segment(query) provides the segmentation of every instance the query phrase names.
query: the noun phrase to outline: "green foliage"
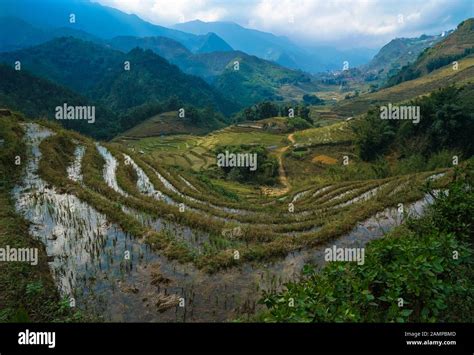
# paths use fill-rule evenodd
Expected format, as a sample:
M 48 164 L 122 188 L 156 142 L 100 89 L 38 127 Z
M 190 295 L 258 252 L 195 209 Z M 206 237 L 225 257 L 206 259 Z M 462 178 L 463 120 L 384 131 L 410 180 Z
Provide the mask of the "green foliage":
M 219 73 L 213 79 L 213 86 L 220 92 L 231 100 L 238 103 L 243 107 L 249 106 L 265 100 L 274 101 L 281 101 L 282 98 L 279 93 L 279 88 L 283 85 L 295 85 L 299 83 L 310 83 L 311 79 L 309 75 L 300 71 L 288 69 L 277 64 L 240 52 L 229 52 L 225 53 L 209 53 L 197 59 L 212 72 Z M 235 71 L 234 66 L 235 61 L 239 63 L 239 69 Z
M 419 70 L 414 68 L 409 64 L 402 67 L 401 70 L 394 75 L 389 78 L 388 78 L 387 82 L 386 87 L 390 87 L 401 83 L 406 81 L 413 80 L 419 78 L 422 74 L 423 73 Z
M 278 175 L 278 162 L 275 158 L 270 156 L 264 146 L 232 145 L 234 146 L 220 146 L 215 149 L 216 156 L 221 153 L 223 154 L 227 151 L 230 153 L 240 154 L 244 153 L 251 154 L 256 154 L 257 160 L 256 170 L 252 171 L 249 167 L 220 167 L 220 172 L 224 178 L 245 183 L 265 185 L 272 185 L 276 183 L 276 179 Z
M 474 144 L 472 140 L 474 133 L 474 118 L 472 112 L 474 85 L 470 84 L 461 88 L 451 86 L 437 91 L 426 97 L 416 99 L 406 105 L 420 106 L 421 119 L 419 123 L 415 124 L 409 120 L 381 120 L 378 109 L 369 111 L 365 118 L 355 123 L 353 129 L 356 135 L 356 144 L 362 159 L 367 160 L 372 160 L 386 153 L 391 149 L 399 152 L 402 158 L 410 157 L 414 154 L 419 154 L 426 158 L 443 150 L 451 150 L 458 151 L 466 156 L 471 156 L 474 152 Z
M 170 111 L 176 111 L 181 108 L 185 108 L 185 116 L 184 120 L 193 126 L 210 130 L 214 130 L 224 127 L 226 124 L 226 117 L 219 112 L 217 112 L 210 106 L 203 108 L 197 108 L 193 106 L 186 105 L 175 96 L 173 96 L 165 102 L 152 101 L 128 110 L 124 114 L 120 116 L 120 123 L 121 131 L 126 131 L 134 127 L 153 116 Z
M 452 63 L 470 54 L 474 53 L 474 47 L 470 48 L 466 48 L 463 53 L 458 54 L 454 55 L 444 56 L 432 59 L 427 63 L 426 67 L 428 72 L 432 72 L 434 70 L 444 66 Z
M 37 295 L 42 292 L 43 292 L 44 288 L 43 287 L 43 283 L 40 281 L 35 281 L 26 285 L 26 295 L 29 296 L 33 297 Z
M 226 118 L 221 114 L 216 112 L 209 106 L 202 109 L 191 106 L 185 106 L 185 120 L 187 120 L 193 125 L 200 127 L 204 127 L 210 129 L 215 129 L 222 128 L 225 124 Z
M 19 155 L 23 162 L 26 158 L 26 148 L 24 143 L 21 138 L 23 134 L 23 131 L 16 121 L 12 116 L 0 116 L 0 140 L 2 141 L 0 144 L 0 189 L 5 188 L 14 183 L 19 176 L 22 170 L 20 167 L 15 165 L 15 157 Z
M 22 66 L 31 71 L 35 76 L 23 71 L 16 71 L 5 65 L 0 65 L 0 105 L 19 110 L 31 117 L 46 117 L 53 120 L 56 107 L 64 104 L 96 106 L 96 124 L 90 124 L 83 120 L 59 121 L 67 129 L 73 129 L 98 139 L 109 139 L 116 135 L 124 128 L 130 128 L 148 118 L 147 114 L 153 114 L 176 109 L 188 105 L 198 108 L 229 114 L 236 112 L 241 106 L 230 101 L 202 79 L 182 73 L 179 69 L 151 51 L 137 48 L 126 54 L 97 44 L 69 37 L 56 39 L 38 46 L 11 53 L 0 54 L 0 62 L 11 64 L 22 57 Z M 209 120 L 202 118 L 201 125 L 217 127 L 222 117 L 212 114 Z M 124 70 L 124 61 L 130 61 L 131 70 Z
M 454 233 L 460 239 L 468 242 L 474 246 L 474 163 L 472 160 L 468 162 L 470 168 L 462 170 L 458 169 L 455 170 L 454 182 L 451 185 L 448 194 L 442 193 L 436 196 L 436 203 L 433 207 L 431 216 L 432 222 L 436 228 L 447 233 Z
M 52 81 L 68 88 L 86 96 L 103 77 L 105 72 L 112 71 L 117 72 L 121 69 L 123 72 L 123 53 L 111 49 L 101 45 L 71 37 L 57 38 L 39 45 L 14 52 L 0 54 L 0 62 L 12 65 L 19 57 L 21 60 L 22 70 L 26 69 L 35 75 Z
M 126 131 L 129 129 L 134 127 L 140 123 L 153 116 L 162 113 L 166 111 L 165 106 L 161 103 L 157 101 L 151 101 L 143 104 L 139 106 L 134 107 L 126 111 L 120 118 L 120 123 L 121 131 Z
M 236 201 L 240 201 L 240 199 L 239 195 L 227 189 L 226 189 L 219 185 L 213 184 L 211 180 L 205 175 L 201 174 L 197 176 L 197 179 L 202 182 L 205 186 L 209 188 L 213 191 L 218 193 L 218 194 L 228 198 L 231 200 Z
M 315 95 L 306 94 L 303 96 L 303 100 L 306 104 L 313 105 L 324 105 L 325 103 L 325 101 L 317 96 Z
M 370 166 L 374 172 L 374 174 L 377 178 L 381 179 L 390 176 L 390 167 L 386 159 L 380 158 L 379 158 Z
M 459 89 L 453 86 L 438 90 L 430 95 L 413 101 L 412 105 L 420 105 L 421 117 L 420 124 L 414 125 L 409 125 L 410 122 L 405 122 L 400 124 L 398 139 L 401 145 L 408 146 L 409 141 L 424 136 L 426 139 L 426 144 L 421 147 L 417 145 L 419 151 L 426 156 L 435 152 L 439 152 L 442 148 L 458 149 L 469 157 L 474 153 L 474 143 L 471 138 L 474 134 L 474 117 L 470 108 L 472 104 L 474 89 L 474 85 L 470 84 Z
M 265 101 L 260 103 L 253 106 L 247 108 L 237 115 L 237 121 L 254 121 L 274 117 L 278 116 L 280 112 L 279 106 L 269 101 Z
M 416 172 L 429 171 L 435 170 L 441 168 L 448 168 L 452 166 L 452 162 L 453 156 L 458 155 L 459 157 L 459 152 L 451 150 L 443 150 L 439 152 L 434 153 L 428 158 L 419 153 L 415 153 L 399 160 L 391 166 L 390 175 L 402 175 Z M 385 161 L 382 157 L 380 159 Z
M 386 85 L 388 87 L 398 84 L 402 82 L 414 79 L 427 74 L 434 70 L 451 63 L 456 60 L 463 58 L 473 53 L 474 33 L 474 18 L 469 18 L 459 24 L 456 30 L 452 33 L 446 36 L 432 47 L 425 48 L 418 57 L 415 62 L 404 66 L 401 70 L 389 78 Z
M 302 118 L 298 117 L 293 117 L 295 118 L 289 118 L 288 121 L 288 128 L 291 130 L 300 130 L 307 129 L 312 127 L 312 124 L 306 120 Z
M 238 122 L 245 121 L 255 121 L 279 116 L 284 117 L 288 117 L 290 112 L 290 108 L 294 110 L 295 118 L 299 117 L 305 120 L 311 125 L 314 123 L 310 117 L 310 111 L 307 105 L 289 104 L 287 103 L 283 104 L 279 104 L 272 102 L 268 101 L 264 101 L 259 103 L 252 106 L 246 108 L 234 116 L 234 121 Z
M 310 117 L 310 109 L 306 106 L 302 105 L 304 106 L 299 106 L 297 107 L 298 113 L 298 115 L 312 125 L 313 121 Z
M 184 74 L 179 69 L 151 51 L 136 48 L 123 57 L 134 65 L 133 70 L 125 71 L 121 67 L 107 73 L 95 86 L 91 93 L 92 97 L 98 97 L 112 109 L 127 109 L 138 106 L 151 101 L 165 102 L 171 97 L 175 96 L 184 103 L 202 107 L 212 106 L 226 114 L 236 110 L 237 106 L 226 99 L 218 93 L 208 84 L 203 80 L 197 77 Z
M 75 130 L 94 137 L 98 139 L 107 139 L 111 138 L 118 133 L 119 127 L 116 115 L 107 109 L 105 107 L 75 93 L 70 90 L 43 79 L 35 77 L 25 71 L 16 71 L 6 65 L 0 64 L 0 102 L 0 106 L 20 111 L 29 117 L 54 119 L 55 115 L 55 108 L 64 104 L 83 106 L 87 105 L 92 106 L 96 106 L 96 120 L 94 124 L 90 124 L 85 120 L 63 120 L 59 121 L 64 127 Z
M 356 135 L 356 144 L 358 148 L 360 157 L 364 160 L 372 160 L 378 157 L 378 156 L 387 152 L 395 136 L 393 128 L 387 120 L 381 120 L 379 115 L 378 110 L 372 110 L 367 113 L 366 118 L 357 122 L 353 127 L 354 132 Z
M 472 180 L 465 175 L 449 186 L 449 194 L 438 197 L 428 215 L 398 228 L 382 239 L 368 243 L 366 250 L 365 264 L 359 266 L 355 263 L 331 262 L 319 273 L 310 266 L 305 267 L 303 281 L 287 283 L 285 291 L 265 293 L 261 303 L 265 304 L 269 310 L 264 317 L 266 321 L 287 322 L 466 322 L 474 322 L 474 314 L 472 309 L 474 280 L 474 269 L 472 244 L 466 243 L 466 236 L 473 236 L 473 201 L 474 196 Z M 399 307 L 399 300 L 403 298 L 403 307 Z M 453 257 L 453 251 L 458 252 L 458 258 Z

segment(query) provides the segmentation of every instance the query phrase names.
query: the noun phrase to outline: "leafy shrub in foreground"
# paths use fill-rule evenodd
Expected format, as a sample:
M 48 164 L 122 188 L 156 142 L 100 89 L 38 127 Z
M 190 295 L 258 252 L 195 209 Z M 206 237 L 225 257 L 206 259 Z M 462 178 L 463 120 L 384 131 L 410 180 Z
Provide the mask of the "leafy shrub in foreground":
M 285 291 L 266 293 L 261 301 L 270 310 L 264 316 L 264 321 L 291 322 L 444 322 L 455 321 L 474 322 L 474 312 L 472 308 L 474 283 L 474 267 L 472 245 L 467 242 L 467 235 L 472 237 L 473 203 L 474 195 L 470 175 L 466 173 L 450 185 L 448 194 L 440 194 L 433 206 L 426 216 L 400 227 L 384 238 L 367 244 L 365 264 L 335 262 L 329 264 L 318 273 L 310 266 L 305 267 L 302 281 L 287 284 Z M 403 307 L 399 307 L 400 299 L 403 299 Z

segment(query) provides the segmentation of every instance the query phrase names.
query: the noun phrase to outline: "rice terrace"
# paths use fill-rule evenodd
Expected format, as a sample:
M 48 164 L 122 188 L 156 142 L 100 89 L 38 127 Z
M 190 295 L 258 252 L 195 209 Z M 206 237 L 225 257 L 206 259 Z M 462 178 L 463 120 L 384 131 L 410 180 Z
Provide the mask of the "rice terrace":
M 441 34 L 436 31 L 403 39 L 395 34 L 362 62 L 346 67 L 333 50 L 335 58 L 312 58 L 312 66 L 297 55 L 300 51 L 277 36 L 226 22 L 183 21 L 167 29 L 111 7 L 112 1 L 5 1 L 1 5 L 2 37 L 0 55 L 0 322 L 383 322 L 473 322 L 473 256 L 474 18 L 467 16 Z M 34 16 L 50 12 L 54 14 L 43 27 Z M 273 52 L 250 46 L 255 39 L 261 46 L 273 44 Z M 76 14 L 75 20 L 53 18 L 59 13 Z M 100 28 L 86 14 L 108 25 Z M 281 57 L 264 57 L 264 53 L 281 52 Z

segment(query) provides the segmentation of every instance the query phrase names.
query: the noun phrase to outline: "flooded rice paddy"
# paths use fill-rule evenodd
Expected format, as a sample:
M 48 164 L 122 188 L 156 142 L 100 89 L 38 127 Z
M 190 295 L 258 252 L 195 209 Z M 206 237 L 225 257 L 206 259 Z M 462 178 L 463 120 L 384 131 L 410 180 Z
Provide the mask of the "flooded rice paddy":
M 389 208 L 360 223 L 349 233 L 313 249 L 292 252 L 282 260 L 257 265 L 247 264 L 210 275 L 197 269 L 191 264 L 180 264 L 150 250 L 148 246 L 125 232 L 118 226 L 109 222 L 105 216 L 73 195 L 58 192 L 39 177 L 38 168 L 41 157 L 40 142 L 54 133 L 36 124 L 27 124 L 26 129 L 26 139 L 29 149 L 29 157 L 23 180 L 13 191 L 17 210 L 31 222 L 30 233 L 45 245 L 51 270 L 62 297 L 73 298 L 80 309 L 100 315 L 105 321 L 148 322 L 221 322 L 252 315 L 258 308 L 257 302 L 262 290 L 277 289 L 284 283 L 298 277 L 300 271 L 306 263 L 324 266 L 324 250 L 329 247 L 363 247 L 367 242 L 381 237 L 395 226 L 400 224 L 403 218 L 395 208 Z M 124 211 L 156 230 L 166 230 L 179 238 L 198 251 L 209 238 L 206 234 L 125 208 Z M 119 193 L 126 194 L 118 185 L 115 175 L 118 162 L 105 147 L 98 145 L 97 148 L 106 162 L 104 169 L 104 180 Z M 141 169 L 132 164 L 137 173 L 140 192 L 161 198 L 162 194 L 156 190 Z M 81 181 L 81 161 L 85 149 L 77 145 L 74 162 L 68 169 L 68 177 L 75 181 Z M 424 209 L 431 201 L 430 196 L 405 208 L 410 214 L 422 214 Z M 157 173 L 164 185 L 171 190 L 175 189 L 165 178 Z

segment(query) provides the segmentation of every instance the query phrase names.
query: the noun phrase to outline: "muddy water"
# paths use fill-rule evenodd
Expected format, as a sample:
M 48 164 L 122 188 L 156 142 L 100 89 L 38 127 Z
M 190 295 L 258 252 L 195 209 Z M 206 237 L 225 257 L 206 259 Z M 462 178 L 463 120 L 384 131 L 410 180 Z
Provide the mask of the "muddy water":
M 403 216 L 398 213 L 397 209 L 393 208 L 382 212 L 360 224 L 350 233 L 311 251 L 304 251 L 291 253 L 282 261 L 259 266 L 247 265 L 218 273 L 213 275 L 209 275 L 197 270 L 190 264 L 183 265 L 169 260 L 159 255 L 153 263 L 140 265 L 137 269 L 138 276 L 134 280 L 132 287 L 138 294 L 145 295 L 143 299 L 130 297 L 127 303 L 113 302 L 109 320 L 144 321 L 226 321 L 238 316 L 245 319 L 246 314 L 251 314 L 259 307 L 257 303 L 261 290 L 279 289 L 283 283 L 298 277 L 301 268 L 307 263 L 315 264 L 320 267 L 324 266 L 324 250 L 333 246 L 342 247 L 363 247 L 368 242 L 381 237 L 392 228 L 402 222 Z M 157 294 L 176 294 L 185 300 L 186 307 L 175 307 L 161 313 L 156 313 Z M 425 206 L 432 201 L 428 198 L 411 205 L 407 208 L 408 213 L 413 215 L 422 214 Z M 153 279 L 160 281 L 153 286 Z
M 184 225 L 181 225 L 168 220 L 150 215 L 125 206 L 121 209 L 126 213 L 136 218 L 141 224 L 158 232 L 165 231 L 169 232 L 177 241 L 186 244 L 187 247 L 199 254 L 203 253 L 205 244 L 208 243 L 210 238 L 208 233 L 202 231 L 194 230 Z
M 137 274 L 136 270 L 139 264 L 152 262 L 157 258 L 148 251 L 147 247 L 138 243 L 115 225 L 108 223 L 106 217 L 72 195 L 59 193 L 39 177 L 37 172 L 41 154 L 39 147 L 41 141 L 51 135 L 51 131 L 35 124 L 27 124 L 26 129 L 26 140 L 30 150 L 29 157 L 22 183 L 13 190 L 17 210 L 31 222 L 30 233 L 45 244 L 51 270 L 62 297 L 74 298 L 78 307 L 96 309 L 97 305 L 103 306 L 99 299 L 120 299 L 115 291 L 119 281 L 124 283 L 133 281 Z M 69 172 L 76 171 L 69 175 L 73 180 L 81 176 L 72 166 Z M 80 165 L 80 160 L 75 160 L 73 165 Z M 126 251 L 130 255 L 129 259 L 125 257 Z M 76 157 L 82 154 L 77 150 Z
M 81 145 L 77 145 L 75 151 L 75 158 L 72 165 L 67 169 L 68 178 L 76 182 L 82 182 L 82 177 L 81 173 L 82 165 L 82 159 L 85 153 L 85 147 Z
M 119 163 L 113 155 L 104 147 L 98 144 L 96 144 L 97 149 L 102 157 L 105 161 L 104 169 L 103 174 L 104 179 L 108 186 L 115 190 L 117 192 L 124 196 L 128 196 L 128 194 L 119 187 L 116 176 L 116 171 Z
M 164 195 L 159 191 L 156 190 L 146 174 L 133 160 L 130 156 L 124 154 L 125 160 L 125 164 L 132 166 L 137 175 L 137 187 L 140 192 L 148 196 L 150 196 L 158 200 L 164 200 L 170 203 L 175 203 L 170 198 Z
M 258 308 L 257 303 L 262 290 L 277 289 L 285 282 L 297 277 L 304 264 L 313 263 L 319 266 L 324 266 L 324 250 L 328 247 L 363 247 L 367 242 L 382 237 L 389 229 L 401 223 L 402 218 L 396 209 L 388 209 L 361 223 L 350 233 L 310 251 L 293 252 L 281 261 L 256 266 L 248 264 L 211 275 L 199 271 L 192 264 L 179 264 L 151 251 L 147 246 L 123 232 L 117 226 L 107 222 L 106 217 L 71 195 L 58 193 L 38 177 L 37 170 L 41 155 L 38 144 L 52 132 L 31 123 L 27 128 L 27 142 L 31 151 L 23 183 L 14 190 L 18 210 L 32 223 L 31 233 L 45 244 L 47 252 L 51 259 L 50 265 L 62 296 L 75 297 L 78 307 L 101 314 L 106 321 L 144 321 L 148 322 L 191 321 L 225 321 L 251 314 Z M 409 212 L 420 214 L 431 201 L 428 197 L 406 208 Z M 114 174 L 114 169 L 110 167 L 103 174 Z M 108 175 L 104 178 L 113 184 L 113 177 Z M 154 223 L 144 219 L 142 223 Z M 124 256 L 130 252 L 130 260 Z M 179 301 L 184 302 L 184 307 L 180 306 Z

